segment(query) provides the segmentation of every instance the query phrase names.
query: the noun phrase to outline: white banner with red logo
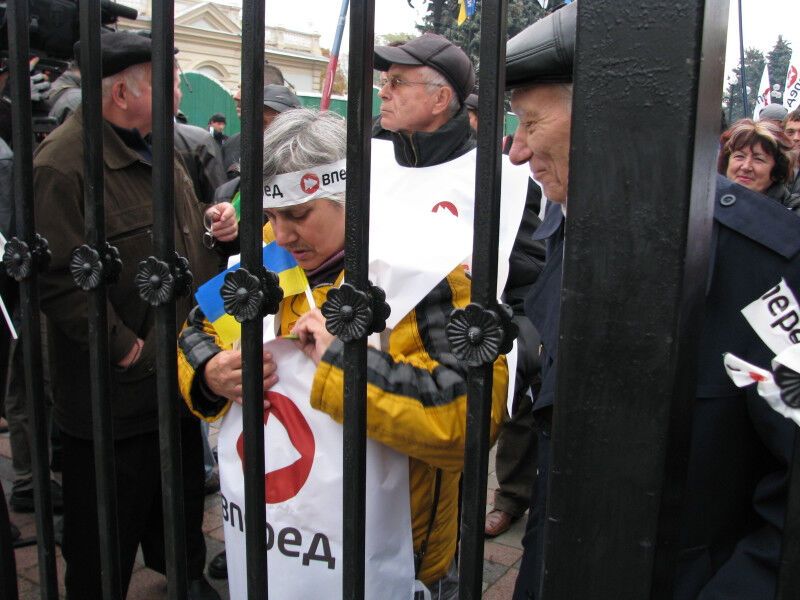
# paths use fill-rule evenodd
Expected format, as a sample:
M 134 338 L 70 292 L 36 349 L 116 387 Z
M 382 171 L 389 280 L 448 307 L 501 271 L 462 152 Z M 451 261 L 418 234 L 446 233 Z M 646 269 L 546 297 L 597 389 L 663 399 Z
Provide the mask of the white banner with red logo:
M 753 116 L 753 120 L 758 121 L 761 110 L 771 103 L 771 86 L 769 81 L 769 77 L 767 65 L 765 64 L 758 90 Z
M 800 52 L 793 50 L 788 69 L 785 84 L 783 98 L 783 106 L 790 111 L 800 108 Z
M 394 146 L 390 141 L 373 139 L 372 144 L 372 161 L 370 219 L 371 231 L 398 230 L 408 238 L 405 246 L 422 257 L 423 261 L 435 253 L 463 254 L 457 260 L 463 261 L 467 269 L 471 269 L 472 233 L 474 211 L 475 177 L 477 151 L 473 150 L 453 160 L 434 166 L 415 168 L 399 166 L 394 158 Z M 507 156 L 502 156 L 501 204 L 498 254 L 498 298 L 502 294 L 509 272 L 509 258 L 521 221 L 526 199 L 530 171 L 527 165 L 513 166 Z M 420 231 L 400 229 L 398 223 L 428 221 L 431 213 L 446 217 L 455 217 L 451 227 L 446 228 L 445 219 L 440 219 L 437 225 L 420 226 Z M 380 260 L 382 252 L 392 252 L 389 244 L 377 238 L 374 249 L 371 235 L 370 260 Z M 440 227 L 441 231 L 428 236 L 430 227 Z M 405 215 L 398 222 L 398 216 L 401 212 Z M 413 305 L 399 315 L 401 318 Z M 397 261 L 392 259 L 389 264 L 396 265 Z
M 723 357 L 726 372 L 737 387 L 745 387 L 756 383 L 759 395 L 766 401 L 773 410 L 800 425 L 800 345 L 795 345 L 786 349 L 775 357 L 772 361 L 772 372 L 747 362 L 732 354 L 726 353 Z
M 270 598 L 287 599 L 321 598 L 335 600 L 342 597 L 343 552 L 342 547 L 342 475 L 343 471 L 342 428 L 325 413 L 312 409 L 308 400 L 316 366 L 290 340 L 275 340 L 266 344 L 278 367 L 279 382 L 266 393 L 272 405 L 265 413 L 265 475 L 269 590 Z M 413 546 L 410 513 L 408 458 L 379 443 L 368 439 L 366 490 L 366 598 L 409 600 L 414 583 Z M 234 403 L 224 420 L 218 440 L 223 516 L 230 596 L 231 600 L 247 600 L 247 583 L 244 523 L 244 499 L 242 415 L 240 406 Z

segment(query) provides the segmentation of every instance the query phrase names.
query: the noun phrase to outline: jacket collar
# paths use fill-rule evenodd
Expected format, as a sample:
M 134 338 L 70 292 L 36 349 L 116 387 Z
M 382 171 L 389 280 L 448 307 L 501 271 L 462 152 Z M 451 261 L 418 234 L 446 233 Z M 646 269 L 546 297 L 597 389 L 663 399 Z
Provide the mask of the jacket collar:
M 471 130 L 466 110 L 462 107 L 456 115 L 441 127 L 433 132 L 414 132 L 410 135 L 398 132 L 390 132 L 380 127 L 380 121 L 376 121 L 373 131 L 373 136 L 382 139 L 389 139 L 394 143 L 395 159 L 399 165 L 407 167 L 424 167 L 437 165 L 459 157 L 475 147 L 475 141 L 471 134 Z
M 103 159 L 106 167 L 112 170 L 118 170 L 123 169 L 137 162 L 143 162 L 142 157 L 135 151 L 128 147 L 109 122 L 103 119 Z M 82 110 L 76 110 L 72 117 L 75 121 L 76 126 L 80 129 L 83 130 Z
M 723 225 L 789 259 L 795 256 L 800 250 L 800 218 L 781 204 L 735 183 L 720 175 L 717 179 L 716 194 L 714 210 L 714 219 Z
M 532 239 L 537 240 L 542 240 L 552 237 L 559 229 L 564 219 L 564 215 L 560 204 L 551 203 L 547 206 L 544 219 L 540 225 L 533 234 Z

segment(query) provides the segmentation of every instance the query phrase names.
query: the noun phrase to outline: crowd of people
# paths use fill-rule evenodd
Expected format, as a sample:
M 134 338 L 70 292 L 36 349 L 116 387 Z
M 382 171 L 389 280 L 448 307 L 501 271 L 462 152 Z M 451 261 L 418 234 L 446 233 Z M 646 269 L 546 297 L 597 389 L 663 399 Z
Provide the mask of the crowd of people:
M 776 589 L 795 427 L 749 390 L 736 389 L 727 378 L 720 355 L 728 351 L 761 365 L 770 365 L 771 351 L 741 316 L 741 309 L 783 278 L 790 287 L 800 283 L 796 248 L 800 225 L 800 109 L 781 115 L 773 107 L 756 121 L 742 118 L 721 134 L 705 324 L 699 342 L 696 400 L 674 596 L 676 600 L 773 598 Z M 486 537 L 499 536 L 527 512 L 524 552 L 513 599 L 538 598 L 545 555 L 543 536 L 549 475 L 552 414 L 557 400 L 556 373 L 562 268 L 566 240 L 576 3 L 571 3 L 517 34 L 507 45 L 506 82 L 519 126 L 513 136 L 498 141 L 511 168 L 530 169 L 520 193 L 521 217 L 514 224 L 500 300 L 509 305 L 519 332 L 514 362 L 501 355 L 494 361 L 490 437 L 497 445 L 498 489 L 483 527 Z M 118 250 L 123 266 L 118 283 L 108 287 L 109 354 L 122 586 L 127 590 L 139 546 L 148 568 L 166 570 L 156 387 L 154 308 L 140 300 L 134 281 L 139 263 L 153 254 L 151 41 L 147 35 L 116 31 L 101 36 L 104 194 L 107 238 Z M 414 577 L 435 600 L 458 598 L 458 525 L 466 426 L 467 367 L 451 350 L 446 330 L 450 315 L 469 304 L 471 282 L 467 256 L 462 256 L 416 295 L 413 305 L 367 349 L 367 436 L 407 458 Z M 34 158 L 34 197 L 38 231 L 48 240 L 52 254 L 51 267 L 39 277 L 49 384 L 63 489 L 54 482 L 53 507 L 62 513 L 65 584 L 69 598 L 102 599 L 89 365 L 87 296 L 75 285 L 70 267 L 73 249 L 84 244 L 84 178 L 79 64 L 52 86 L 52 110 L 60 125 L 39 145 Z M 380 113 L 373 123 L 373 149 L 389 148 L 384 176 L 400 170 L 409 189 L 436 174 L 436 199 L 458 195 L 461 181 L 474 181 L 474 158 L 479 118 L 474 66 L 462 50 L 440 35 L 424 34 L 403 44 L 375 47 L 373 64 L 380 75 Z M 321 304 L 344 281 L 344 178 L 336 184 L 263 196 L 263 241 L 287 250 L 304 273 L 311 292 L 284 296 L 275 318 L 274 335 L 296 339 L 296 349 L 314 364 L 309 406 L 343 422 L 343 341 L 329 333 Z M 242 402 L 242 352 L 225 340 L 191 295 L 177 299 L 178 388 L 174 400 L 181 404 L 181 453 L 190 599 L 220 598 L 205 577 L 207 559 L 202 527 L 204 495 L 217 489 L 207 427 Z M 174 170 L 175 245 L 194 273 L 193 291 L 220 272 L 239 250 L 240 137 L 225 135 L 225 114 L 210 117 L 206 129 L 176 122 Z M 347 124 L 334 113 L 307 110 L 274 67 L 264 78 L 263 189 L 327 169 L 346 171 Z M 6 415 L 16 434 L 12 510 L 33 510 L 29 431 L 24 414 L 24 392 L 6 393 Z M 267 346 L 262 356 L 264 390 L 278 386 L 279 362 Z M 229 573 L 225 552 L 209 560 L 208 575 L 222 579 Z M 8 359 L 10 391 L 20 383 L 20 352 Z M 0 142 L 0 178 L 10 174 L 11 150 Z M 9 238 L 13 219 L 1 217 L 10 203 L 0 198 L 0 226 Z M 176 115 L 181 101 L 177 67 L 173 95 Z M 414 240 L 435 250 L 436 240 Z M 403 202 L 403 188 L 390 201 Z

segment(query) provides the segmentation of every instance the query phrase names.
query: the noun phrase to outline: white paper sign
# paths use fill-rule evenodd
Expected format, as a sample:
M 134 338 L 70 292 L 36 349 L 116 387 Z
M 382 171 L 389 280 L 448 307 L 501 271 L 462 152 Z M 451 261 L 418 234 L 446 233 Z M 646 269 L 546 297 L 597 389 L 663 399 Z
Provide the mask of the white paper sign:
M 472 231 L 475 208 L 475 176 L 477 151 L 473 150 L 450 161 L 429 167 L 412 168 L 398 165 L 395 159 L 393 143 L 383 140 L 373 140 L 370 215 L 370 261 L 382 261 L 395 267 L 401 259 L 422 271 L 435 272 L 427 265 L 433 261 L 451 264 L 450 268 L 440 269 L 441 273 L 428 290 L 462 262 L 470 270 L 472 247 Z M 526 165 L 515 166 L 503 155 L 502 167 L 497 289 L 498 298 L 502 295 L 509 272 L 509 257 L 518 232 L 524 209 L 530 172 Z M 415 302 L 397 312 L 405 314 L 415 306 Z M 394 313 L 388 322 L 390 327 L 395 326 Z M 441 217 L 436 221 L 430 221 L 431 216 Z M 447 227 L 447 220 L 453 221 L 453 226 Z M 397 257 L 402 252 L 405 258 Z
M 779 283 L 743 309 L 742 313 L 758 335 L 771 350 L 777 355 L 790 346 L 800 342 L 800 308 L 793 292 L 783 278 Z
M 343 472 L 342 427 L 323 412 L 312 409 L 309 402 L 310 390 L 316 367 L 290 340 L 275 340 L 266 345 L 278 366 L 279 382 L 267 393 L 272 406 L 265 415 L 265 455 L 268 472 L 265 476 L 269 585 L 270 597 L 285 599 L 320 598 L 335 600 L 342 597 L 343 552 L 342 547 L 342 476 Z M 413 555 L 408 472 L 408 457 L 372 440 L 368 440 L 366 488 L 366 598 L 409 600 L 414 582 Z M 247 590 L 244 515 L 243 441 L 241 407 L 234 403 L 224 420 L 218 440 L 224 527 L 230 596 L 232 600 L 246 600 Z

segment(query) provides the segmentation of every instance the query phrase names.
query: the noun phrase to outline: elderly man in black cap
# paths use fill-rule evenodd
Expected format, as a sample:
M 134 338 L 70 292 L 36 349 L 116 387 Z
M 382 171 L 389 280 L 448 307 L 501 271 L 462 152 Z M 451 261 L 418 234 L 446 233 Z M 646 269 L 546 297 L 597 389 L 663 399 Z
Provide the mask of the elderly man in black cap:
M 109 398 L 112 408 L 122 587 L 127 590 L 137 549 L 141 545 L 146 565 L 164 573 L 165 562 L 155 365 L 154 309 L 140 299 L 134 281 L 138 263 L 154 253 L 151 233 L 153 224 L 152 151 L 147 139 L 152 123 L 151 40 L 126 31 L 101 35 L 104 190 L 107 239 L 118 249 L 123 266 L 119 281 L 108 289 L 109 359 L 112 366 Z M 63 440 L 64 533 L 62 549 L 66 563 L 65 584 L 70 599 L 101 599 L 99 536 L 97 518 L 87 322 L 87 296 L 74 284 L 69 265 L 73 249 L 84 243 L 83 115 L 79 109 L 39 146 L 34 159 L 35 203 L 39 230 L 49 241 L 53 259 L 49 271 L 41 275 L 42 308 L 51 325 L 55 415 Z M 196 420 L 186 412 L 180 424 L 190 599 L 218 600 L 219 596 L 203 577 L 206 550 L 202 531 L 204 474 L 200 429 Z M 205 281 L 215 273 L 216 257 L 201 244 L 202 210 L 176 154 L 174 162 L 175 250 L 189 259 L 196 283 Z M 190 307 L 188 297 L 177 301 L 177 322 L 181 324 Z
M 675 600 L 748 600 L 775 596 L 787 499 L 788 467 L 792 462 L 796 426 L 770 408 L 753 390 L 737 389 L 727 377 L 721 356 L 728 351 L 755 365 L 769 366 L 774 354 L 741 312 L 778 284 L 800 290 L 800 221 L 786 209 L 764 202 L 761 196 L 719 177 L 714 208 L 714 230 L 704 326 L 699 339 L 696 397 L 691 426 L 691 441 L 683 509 L 679 523 L 678 554 L 673 588 Z M 541 335 L 542 387 L 533 407 L 538 431 L 538 472 L 514 599 L 539 598 L 540 581 L 547 564 L 543 543 L 550 458 L 551 417 L 556 394 L 556 359 L 559 334 L 560 292 L 567 211 L 573 66 L 577 5 L 573 3 L 534 24 L 507 42 L 507 87 L 513 91 L 510 105 L 521 121 L 509 156 L 515 163 L 527 163 L 552 204 L 534 237 L 548 241 L 546 266 L 525 302 L 525 310 Z

